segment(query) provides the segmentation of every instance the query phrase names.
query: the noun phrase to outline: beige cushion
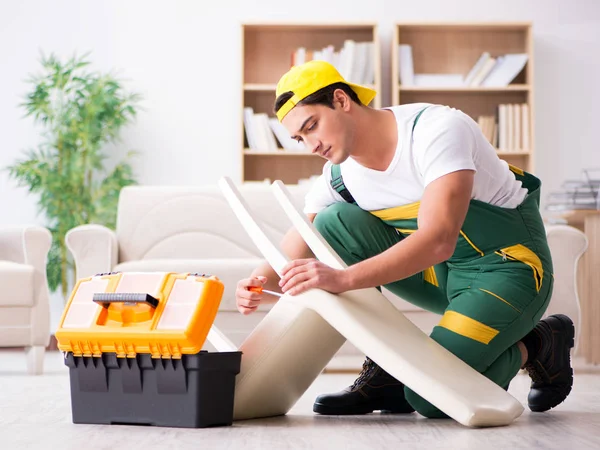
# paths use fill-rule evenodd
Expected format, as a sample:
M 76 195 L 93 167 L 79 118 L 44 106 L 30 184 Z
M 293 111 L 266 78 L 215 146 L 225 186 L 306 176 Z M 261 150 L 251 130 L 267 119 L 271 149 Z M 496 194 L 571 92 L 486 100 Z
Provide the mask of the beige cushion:
M 16 263 L 7 261 L 0 261 L 0 285 L 2 289 L 2 295 L 0 295 L 0 307 L 11 306 L 34 306 L 34 267 L 29 265 Z

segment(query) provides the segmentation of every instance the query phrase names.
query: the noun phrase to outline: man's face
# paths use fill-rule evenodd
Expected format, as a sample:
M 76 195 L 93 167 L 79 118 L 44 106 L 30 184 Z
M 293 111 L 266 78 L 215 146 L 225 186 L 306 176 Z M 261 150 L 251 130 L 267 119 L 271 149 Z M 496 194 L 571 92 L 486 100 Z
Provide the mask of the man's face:
M 352 127 L 350 125 L 350 119 L 338 103 L 334 103 L 335 110 L 323 105 L 297 105 L 285 116 L 282 122 L 292 137 L 298 141 L 303 141 L 308 151 L 315 153 L 335 164 L 339 164 L 347 159 L 351 152 L 351 146 L 353 139 Z

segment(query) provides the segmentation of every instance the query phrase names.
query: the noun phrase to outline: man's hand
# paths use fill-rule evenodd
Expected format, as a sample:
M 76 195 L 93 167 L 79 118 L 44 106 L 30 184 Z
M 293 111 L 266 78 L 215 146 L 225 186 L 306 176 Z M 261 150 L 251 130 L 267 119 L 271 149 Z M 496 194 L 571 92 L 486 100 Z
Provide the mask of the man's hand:
M 283 292 L 292 295 L 296 295 L 309 289 L 315 288 L 319 288 L 332 293 L 340 293 L 349 289 L 349 282 L 346 271 L 334 269 L 319 261 L 311 258 L 312 259 L 300 259 L 289 262 L 284 268 L 282 272 L 282 277 L 279 284 Z
M 238 309 L 243 315 L 247 315 L 257 310 L 263 300 L 263 295 L 256 292 L 250 291 L 250 287 L 261 287 L 266 283 L 267 278 L 263 276 L 257 276 L 244 279 L 239 281 L 236 290 L 236 304 Z

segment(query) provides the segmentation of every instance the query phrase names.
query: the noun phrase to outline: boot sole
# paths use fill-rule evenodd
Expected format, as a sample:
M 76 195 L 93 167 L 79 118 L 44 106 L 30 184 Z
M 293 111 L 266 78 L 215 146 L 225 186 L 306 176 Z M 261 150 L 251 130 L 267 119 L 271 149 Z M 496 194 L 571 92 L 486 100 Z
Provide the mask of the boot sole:
M 371 413 L 375 410 L 367 405 L 354 406 L 338 407 L 334 407 L 318 403 L 313 404 L 313 412 L 324 415 L 359 415 Z
M 570 380 L 568 388 L 564 396 L 555 398 L 549 403 L 541 405 L 532 404 L 528 403 L 530 410 L 534 412 L 544 412 L 554 408 L 566 400 L 572 389 L 573 381 L 573 371 L 571 364 L 570 349 L 574 347 L 574 343 L 575 329 L 572 320 L 567 316 L 560 314 L 556 314 L 552 316 L 557 318 L 563 325 L 565 331 L 567 332 L 568 336 L 566 340 L 566 344 L 569 350 L 569 355 L 568 359 L 569 363 L 569 368 Z
M 371 405 L 369 404 L 337 407 L 315 402 L 313 406 L 313 412 L 324 415 L 360 415 L 372 413 L 375 411 L 380 411 L 384 414 L 409 414 L 415 411 L 413 408 L 407 404 L 405 408 L 399 408 L 395 405 L 379 404 Z

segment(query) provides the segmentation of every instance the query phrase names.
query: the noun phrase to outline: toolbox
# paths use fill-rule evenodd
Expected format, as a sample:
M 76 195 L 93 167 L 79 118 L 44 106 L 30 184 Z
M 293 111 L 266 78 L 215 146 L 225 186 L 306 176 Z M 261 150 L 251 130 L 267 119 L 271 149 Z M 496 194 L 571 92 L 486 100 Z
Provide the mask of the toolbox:
M 223 284 L 217 277 L 204 274 L 161 272 L 102 273 L 78 280 L 66 305 L 56 333 L 59 350 L 63 351 L 70 374 L 72 417 L 74 423 L 129 424 L 195 428 L 232 425 L 235 379 L 240 370 L 241 351 L 207 352 L 203 347 L 218 311 L 224 288 Z

